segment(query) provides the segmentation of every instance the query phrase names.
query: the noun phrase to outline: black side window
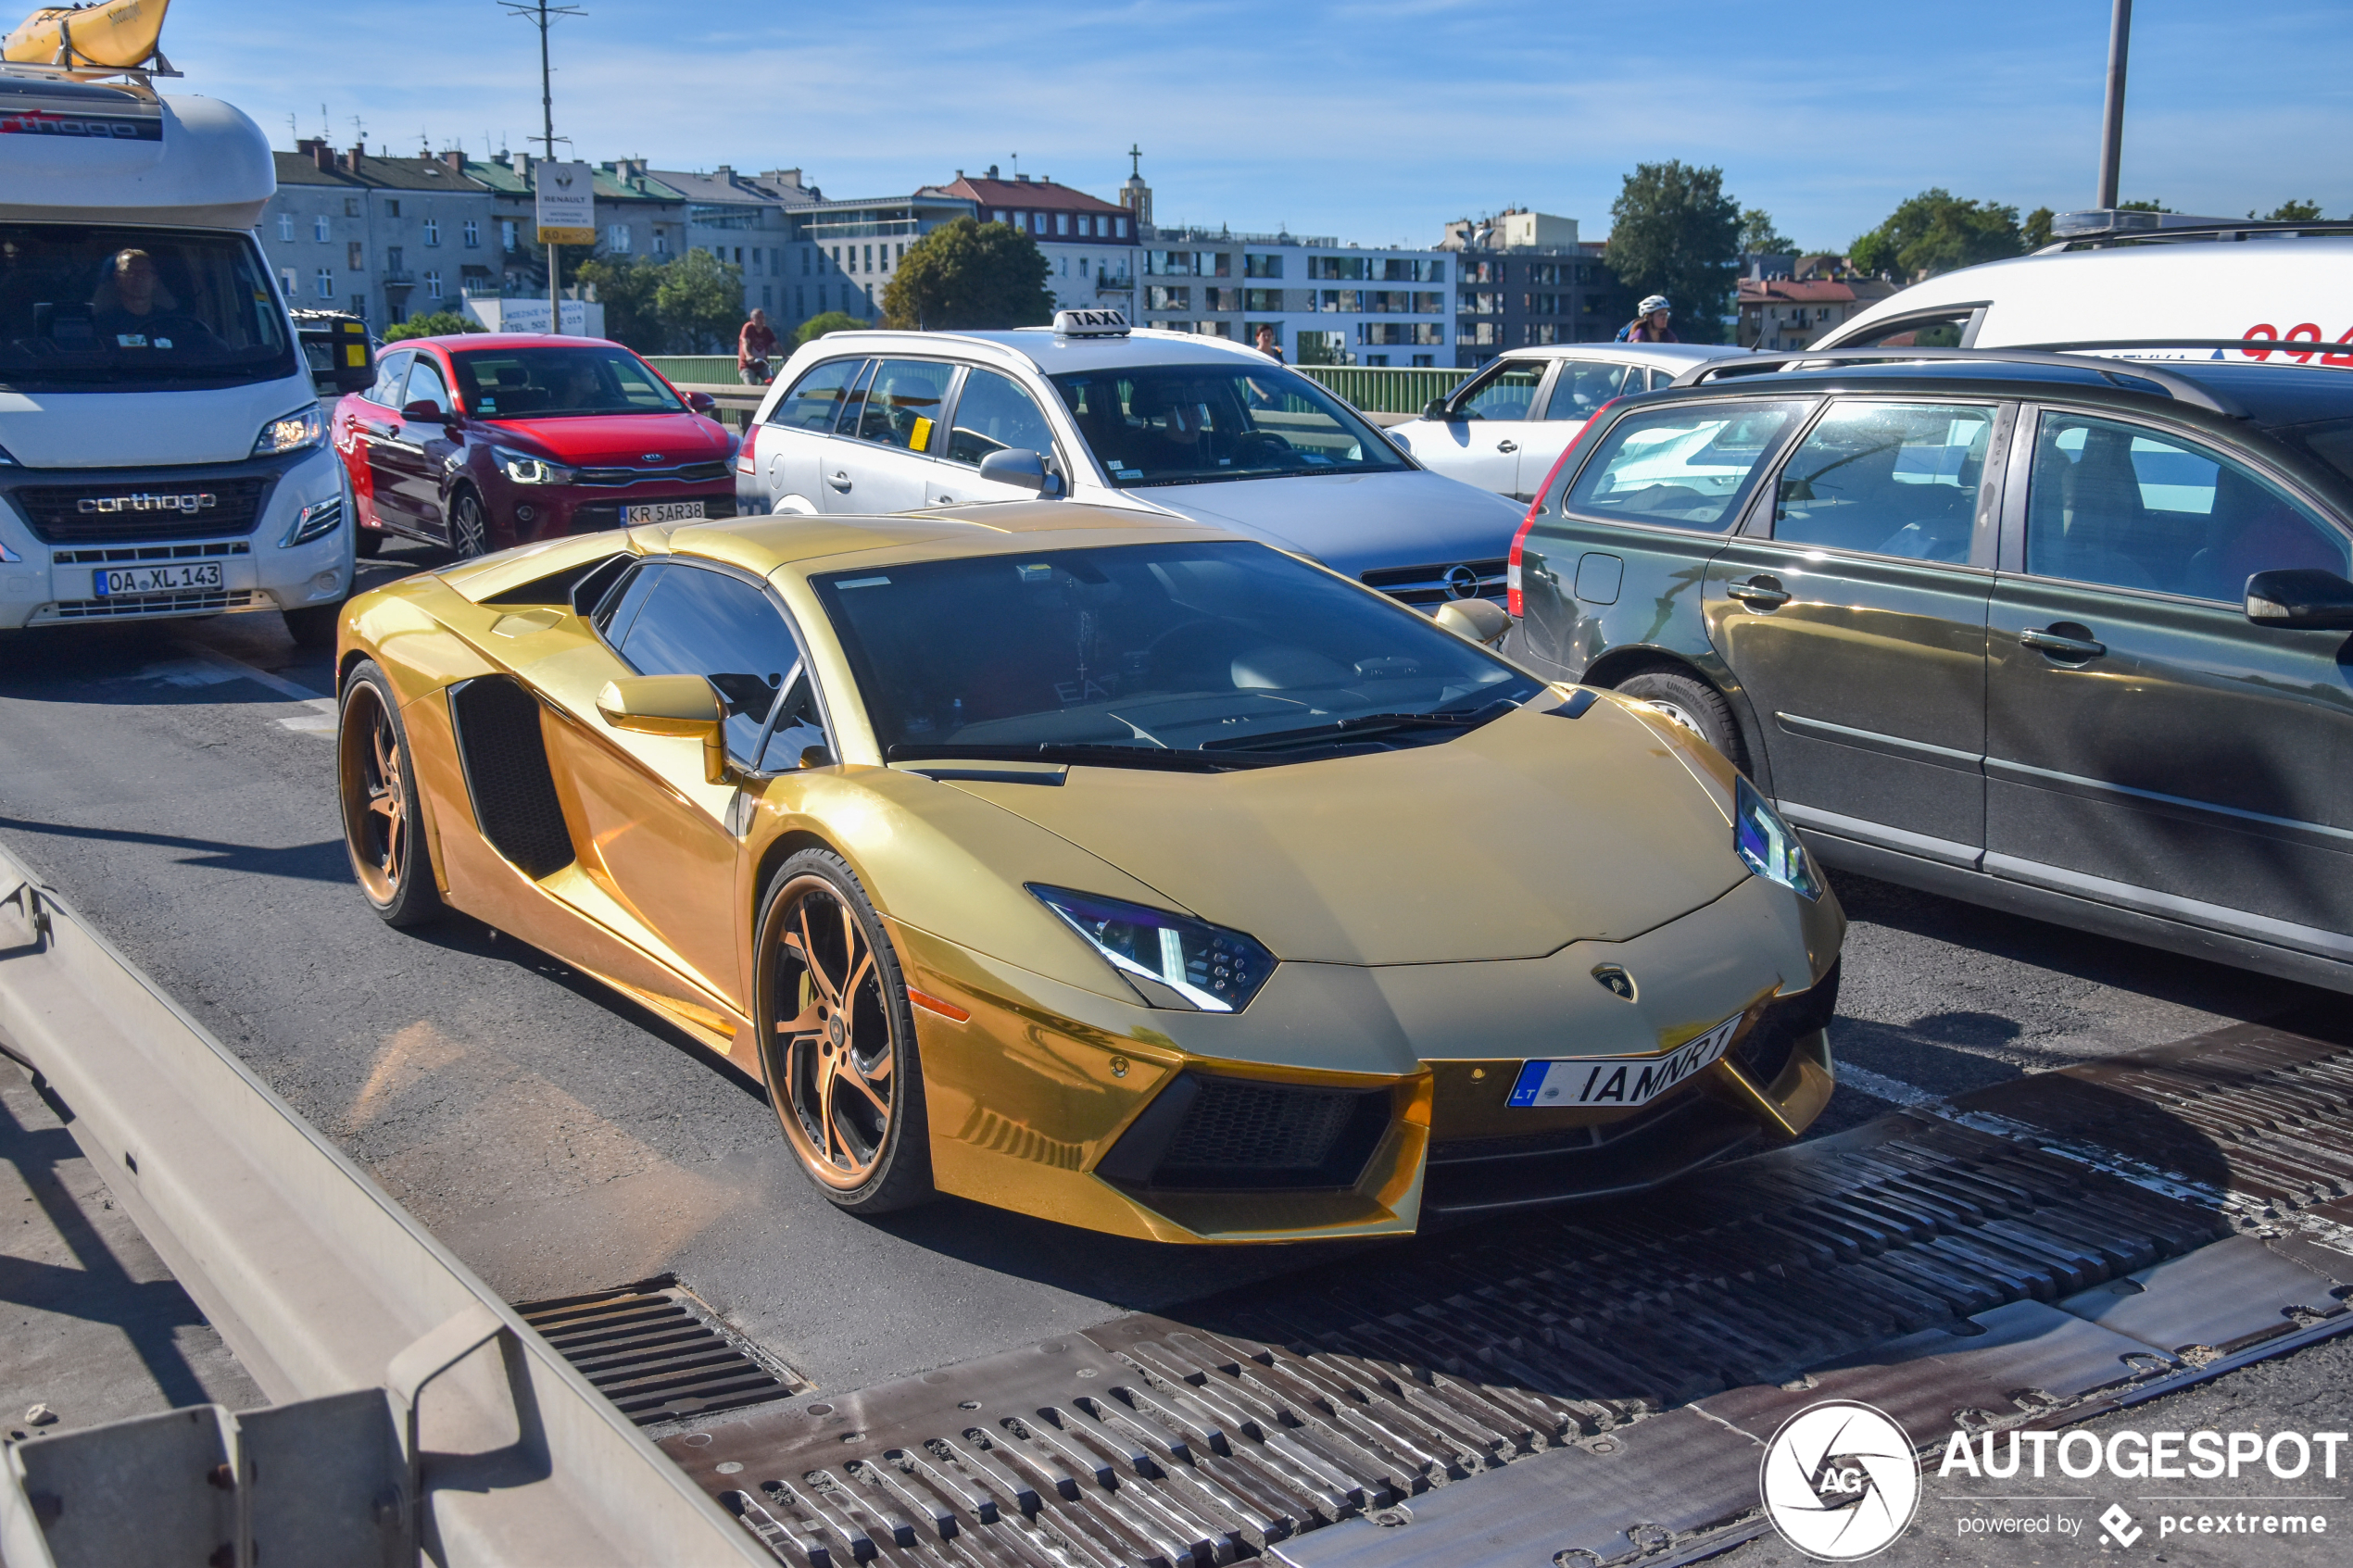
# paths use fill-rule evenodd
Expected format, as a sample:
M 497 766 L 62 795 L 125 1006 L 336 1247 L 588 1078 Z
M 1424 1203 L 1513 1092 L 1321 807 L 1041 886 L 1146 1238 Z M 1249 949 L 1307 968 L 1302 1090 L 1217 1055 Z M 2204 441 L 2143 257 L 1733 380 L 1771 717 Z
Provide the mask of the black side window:
M 643 596 L 620 633 L 618 650 L 624 660 L 643 674 L 698 674 L 709 678 L 725 701 L 727 749 L 740 760 L 754 759 L 773 709 L 801 664 L 799 647 L 782 613 L 759 588 L 715 571 L 672 561 L 659 571 L 643 571 L 623 591 L 616 623 L 632 611 L 631 600 Z
M 855 358 L 821 363 L 804 374 L 773 409 L 767 422 L 777 426 L 824 433 L 833 430 L 850 381 L 865 361 Z
M 389 408 L 398 408 L 401 403 L 402 390 L 415 357 L 413 351 L 387 354 L 379 360 L 377 379 L 364 395 L 367 400 Z

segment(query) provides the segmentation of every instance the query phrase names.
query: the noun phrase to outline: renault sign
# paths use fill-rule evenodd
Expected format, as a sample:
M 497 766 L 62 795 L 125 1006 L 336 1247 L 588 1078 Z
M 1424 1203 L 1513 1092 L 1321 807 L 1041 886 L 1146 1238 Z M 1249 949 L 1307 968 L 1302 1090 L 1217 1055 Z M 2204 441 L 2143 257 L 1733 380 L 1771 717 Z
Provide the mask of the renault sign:
M 596 239 L 591 169 L 586 162 L 540 162 L 535 169 L 537 243 L 544 245 L 593 245 Z

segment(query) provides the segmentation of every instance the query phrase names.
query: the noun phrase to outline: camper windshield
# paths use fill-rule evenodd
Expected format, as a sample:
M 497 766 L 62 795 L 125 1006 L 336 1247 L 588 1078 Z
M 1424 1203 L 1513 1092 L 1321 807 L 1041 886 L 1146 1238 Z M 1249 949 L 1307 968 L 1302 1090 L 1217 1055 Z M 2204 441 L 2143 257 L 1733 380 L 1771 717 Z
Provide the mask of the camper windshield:
M 283 308 L 245 235 L 64 224 L 0 224 L 0 385 L 21 391 L 95 389 L 133 390 L 245 383 L 295 375 L 298 370 Z

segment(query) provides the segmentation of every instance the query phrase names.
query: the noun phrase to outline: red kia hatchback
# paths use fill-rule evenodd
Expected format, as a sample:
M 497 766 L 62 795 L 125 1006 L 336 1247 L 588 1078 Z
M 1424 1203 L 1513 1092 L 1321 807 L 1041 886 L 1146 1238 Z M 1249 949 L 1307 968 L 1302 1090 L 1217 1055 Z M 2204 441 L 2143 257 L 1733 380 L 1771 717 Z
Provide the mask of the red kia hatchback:
M 708 416 L 708 395 L 684 396 L 634 352 L 611 342 L 514 334 L 472 334 L 403 341 L 381 354 L 374 385 L 339 400 L 332 431 L 358 498 L 358 552 L 373 556 L 388 533 L 446 545 L 465 557 L 566 533 L 735 515 L 734 443 L 728 430 Z

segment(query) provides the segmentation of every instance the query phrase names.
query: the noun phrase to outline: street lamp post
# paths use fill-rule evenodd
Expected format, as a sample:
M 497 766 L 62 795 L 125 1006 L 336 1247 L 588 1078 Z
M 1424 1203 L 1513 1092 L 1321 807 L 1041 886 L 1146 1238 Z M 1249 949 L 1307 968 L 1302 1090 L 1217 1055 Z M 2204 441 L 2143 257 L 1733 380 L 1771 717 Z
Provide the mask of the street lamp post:
M 576 6 L 551 6 L 547 0 L 499 0 L 505 8 L 534 22 L 538 31 L 542 60 L 543 149 L 545 162 L 553 163 L 556 139 L 552 126 L 551 69 L 548 34 L 553 22 L 560 18 L 585 16 L 585 11 Z M 551 240 L 546 244 L 551 335 L 561 335 L 559 246 Z
M 2131 0 L 2113 0 L 2097 197 L 2095 206 L 2101 209 L 2113 209 L 2118 205 L 2121 136 L 2132 6 Z

